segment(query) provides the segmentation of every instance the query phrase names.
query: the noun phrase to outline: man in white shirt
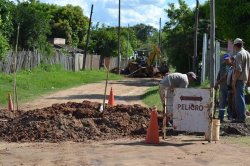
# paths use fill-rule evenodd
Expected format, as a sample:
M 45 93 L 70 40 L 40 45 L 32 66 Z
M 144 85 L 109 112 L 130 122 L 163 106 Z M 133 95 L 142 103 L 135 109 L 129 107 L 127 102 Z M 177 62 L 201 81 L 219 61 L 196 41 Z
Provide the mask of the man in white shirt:
M 246 84 L 248 80 L 249 75 L 250 63 L 250 53 L 243 48 L 243 43 L 242 39 L 238 38 L 237 37 L 234 41 L 234 49 L 236 52 L 237 53 L 235 61 L 235 71 L 233 77 L 233 81 L 232 86 L 235 90 L 235 106 L 238 118 L 233 122 L 244 123 L 245 123 L 246 115 L 246 106 L 245 102 L 244 91 Z
M 185 74 L 179 73 L 172 73 L 167 75 L 160 81 L 159 86 L 159 90 L 161 101 L 164 109 L 165 105 L 164 106 L 165 101 L 165 96 L 167 99 L 167 118 L 168 116 L 171 120 L 172 118 L 172 109 L 170 108 L 173 104 L 173 89 L 176 88 L 187 88 L 190 82 L 193 81 L 197 80 L 196 74 L 192 72 L 189 72 Z

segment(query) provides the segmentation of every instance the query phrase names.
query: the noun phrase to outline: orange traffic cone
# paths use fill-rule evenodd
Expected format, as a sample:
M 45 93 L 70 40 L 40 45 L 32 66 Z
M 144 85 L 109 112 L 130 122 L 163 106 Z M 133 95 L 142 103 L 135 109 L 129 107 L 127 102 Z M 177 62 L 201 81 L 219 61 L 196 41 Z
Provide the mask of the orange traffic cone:
M 110 106 L 114 106 L 114 97 L 112 87 L 111 88 L 109 97 L 108 104 Z
M 12 100 L 11 95 L 12 94 L 8 93 L 8 109 L 9 111 L 13 111 L 13 104 Z
M 158 144 L 159 142 L 159 133 L 158 128 L 159 130 L 158 123 L 158 118 L 157 109 L 155 108 L 153 108 L 151 112 L 149 126 L 147 130 L 146 143 L 151 144 Z

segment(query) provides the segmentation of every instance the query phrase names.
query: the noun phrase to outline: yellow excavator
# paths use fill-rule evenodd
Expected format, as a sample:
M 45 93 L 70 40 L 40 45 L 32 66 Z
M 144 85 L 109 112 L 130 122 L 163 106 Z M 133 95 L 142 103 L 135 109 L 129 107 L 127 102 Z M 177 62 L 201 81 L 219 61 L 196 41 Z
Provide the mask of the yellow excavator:
M 129 75 L 129 76 L 138 77 L 153 77 L 160 76 L 164 75 L 169 72 L 169 69 L 166 63 L 167 62 L 164 62 L 161 56 L 161 52 L 159 48 L 155 45 L 153 45 L 152 48 L 153 48 L 148 57 L 146 61 L 146 63 L 136 60 L 130 61 L 125 69 Z M 156 55 L 159 62 L 159 64 L 155 66 L 153 63 L 156 57 Z M 144 56 L 143 58 L 145 58 Z
M 159 48 L 155 45 L 151 46 L 153 47 L 153 50 L 150 54 L 147 60 L 147 65 L 150 66 L 151 66 L 156 56 L 157 56 L 157 57 L 160 62 L 161 63 L 162 63 L 161 52 Z

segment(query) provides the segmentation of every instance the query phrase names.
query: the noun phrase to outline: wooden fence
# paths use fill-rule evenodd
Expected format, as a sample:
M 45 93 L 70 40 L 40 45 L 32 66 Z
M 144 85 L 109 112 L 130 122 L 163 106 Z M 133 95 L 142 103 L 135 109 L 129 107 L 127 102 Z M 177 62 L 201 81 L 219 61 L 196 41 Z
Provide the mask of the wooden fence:
M 84 55 L 79 53 L 75 53 L 70 55 L 66 55 L 61 52 L 57 51 L 56 52 L 54 56 L 45 56 L 37 51 L 21 51 L 16 54 L 13 52 L 9 52 L 9 54 L 4 59 L 0 61 L 0 72 L 9 73 L 13 73 L 14 69 L 14 59 L 16 55 L 17 69 L 17 71 L 24 70 L 29 70 L 38 67 L 41 63 L 48 64 L 61 64 L 64 68 L 65 70 L 76 71 L 83 69 L 83 61 Z M 88 69 L 93 69 L 98 70 L 102 65 L 103 67 L 103 57 L 102 59 L 100 55 L 87 55 L 86 60 L 86 64 L 85 68 Z M 117 57 L 112 57 L 110 60 L 110 69 L 112 69 L 118 66 L 118 61 Z M 126 61 L 122 60 L 121 63 L 121 67 L 123 68 L 127 65 Z

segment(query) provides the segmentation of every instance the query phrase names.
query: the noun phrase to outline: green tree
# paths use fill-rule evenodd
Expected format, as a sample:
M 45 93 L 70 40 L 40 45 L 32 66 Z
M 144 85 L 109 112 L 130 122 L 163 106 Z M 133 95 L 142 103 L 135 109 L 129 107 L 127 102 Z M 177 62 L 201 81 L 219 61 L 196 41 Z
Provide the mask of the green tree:
M 57 37 L 61 38 L 65 38 L 67 42 L 67 44 L 71 44 L 73 43 L 72 38 L 72 28 L 70 26 L 68 21 L 66 20 L 59 20 L 59 21 L 53 24 L 52 27 L 52 35 L 50 36 L 57 38 Z
M 250 47 L 250 19 L 249 21 L 250 13 L 250 4 L 249 0 L 235 0 L 231 1 L 225 0 L 217 0 L 219 1 L 215 1 L 216 13 L 216 23 L 219 28 L 222 32 L 223 37 L 226 39 L 232 39 L 232 40 L 238 37 L 242 38 L 246 43 L 247 46 Z
M 96 53 L 103 56 L 117 56 L 117 48 L 118 50 L 117 42 L 118 38 L 117 35 L 117 31 L 114 30 L 114 28 L 106 27 L 101 27 L 103 28 L 99 28 L 93 31 L 92 32 L 91 39 L 91 43 L 95 42 L 93 50 L 95 50 Z
M 96 26 L 98 27 L 93 28 L 91 35 L 90 46 L 89 50 L 91 50 L 100 55 L 105 56 L 117 56 L 118 54 L 118 32 L 117 27 L 105 27 L 105 24 L 101 27 Z M 132 29 L 126 28 L 122 27 L 124 28 L 121 28 L 121 55 L 126 58 L 127 54 L 132 55 L 133 51 L 137 46 L 137 40 L 134 32 Z M 129 42 L 128 39 L 128 32 L 129 34 Z
M 9 48 L 9 46 L 8 42 L 4 36 L 0 33 L 0 60 L 4 57 L 7 52 Z
M 57 37 L 66 38 L 68 44 L 79 47 L 84 48 L 85 38 L 87 31 L 88 23 L 89 19 L 85 16 L 83 15 L 83 11 L 80 6 L 65 5 L 67 6 L 57 7 L 51 12 L 53 16 L 52 23 L 51 21 L 52 29 L 52 37 Z
M 18 4 L 16 9 L 15 16 L 15 26 L 17 27 L 18 24 L 20 24 L 19 42 L 19 47 L 27 49 L 40 48 L 47 44 L 47 35 L 50 34 L 50 27 L 49 23 L 51 16 L 48 12 L 44 12 L 49 9 L 49 5 L 35 1 L 32 1 L 28 2 L 23 2 Z M 13 37 L 13 41 L 15 41 L 15 37 Z
M 191 58 L 193 54 L 193 33 L 194 15 L 192 11 L 183 0 L 179 0 L 179 5 L 181 6 L 177 9 L 173 3 L 169 4 L 169 9 L 165 10 L 170 20 L 165 24 L 164 28 L 164 32 L 168 34 L 166 40 L 162 42 L 164 46 L 168 55 L 168 59 L 170 64 L 174 67 L 175 67 L 177 71 L 181 72 L 185 72 L 191 68 L 191 63 L 192 59 Z
M 194 48 L 193 44 L 194 38 L 194 31 L 195 11 L 190 9 L 187 4 L 183 0 L 179 0 L 179 7 L 177 8 L 173 3 L 169 4 L 169 9 L 165 10 L 170 20 L 165 24 L 163 32 L 164 37 L 163 40 L 163 49 L 166 53 L 168 57 L 168 62 L 179 72 L 186 72 L 192 69 L 193 53 Z M 208 26 L 209 26 L 207 10 L 208 5 L 206 2 L 206 6 L 202 5 L 199 7 L 200 15 L 198 33 L 198 58 L 197 65 L 201 59 L 202 37 L 204 32 L 208 33 Z
M 13 2 L 11 2 L 7 0 L 0 0 L 0 59 L 2 59 L 6 54 L 9 48 L 9 43 L 10 39 L 13 34 L 14 30 L 12 20 L 12 13 L 14 9 L 15 6 L 14 6 Z
M 143 43 L 147 43 L 150 36 L 152 36 L 153 33 L 157 31 L 157 29 L 149 25 L 142 24 L 138 24 L 132 27 L 132 28 L 134 31 L 138 40 L 139 40 Z
M 11 37 L 12 36 L 14 31 L 13 22 L 13 14 L 12 16 L 13 11 L 15 8 L 15 6 L 13 2 L 6 0 L 0 0 L 0 31 L 5 38 L 9 41 Z

